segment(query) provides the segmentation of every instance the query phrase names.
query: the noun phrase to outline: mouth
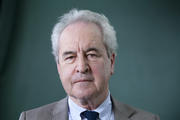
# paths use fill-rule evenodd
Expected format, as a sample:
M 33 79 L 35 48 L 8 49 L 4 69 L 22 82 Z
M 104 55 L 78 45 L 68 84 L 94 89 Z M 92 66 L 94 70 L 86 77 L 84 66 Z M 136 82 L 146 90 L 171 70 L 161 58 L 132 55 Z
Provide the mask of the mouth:
M 84 80 L 78 80 L 74 82 L 74 84 L 77 83 L 88 82 L 92 82 L 92 80 L 82 79 Z

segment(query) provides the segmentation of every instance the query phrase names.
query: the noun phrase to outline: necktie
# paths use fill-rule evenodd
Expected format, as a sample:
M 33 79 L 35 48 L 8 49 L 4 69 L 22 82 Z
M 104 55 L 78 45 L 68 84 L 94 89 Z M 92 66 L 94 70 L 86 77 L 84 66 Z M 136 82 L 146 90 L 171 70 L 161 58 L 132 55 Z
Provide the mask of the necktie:
M 87 120 L 100 120 L 99 117 L 99 113 L 94 111 L 84 111 L 83 113 L 82 111 L 80 115 L 82 119 L 87 118 Z

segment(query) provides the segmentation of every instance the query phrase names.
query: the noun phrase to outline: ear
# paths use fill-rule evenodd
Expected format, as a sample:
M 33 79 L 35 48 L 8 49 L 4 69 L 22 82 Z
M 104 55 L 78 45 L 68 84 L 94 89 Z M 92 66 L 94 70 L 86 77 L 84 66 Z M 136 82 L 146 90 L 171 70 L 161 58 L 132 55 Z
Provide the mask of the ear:
M 115 60 L 115 54 L 113 52 L 110 59 L 111 61 L 111 76 L 114 72 Z

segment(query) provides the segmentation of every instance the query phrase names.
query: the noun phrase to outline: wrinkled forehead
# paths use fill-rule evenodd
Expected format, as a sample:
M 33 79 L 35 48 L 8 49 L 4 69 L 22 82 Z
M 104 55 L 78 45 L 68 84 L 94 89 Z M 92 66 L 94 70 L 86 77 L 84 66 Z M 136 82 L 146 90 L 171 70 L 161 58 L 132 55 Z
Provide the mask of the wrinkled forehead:
M 88 46 L 95 47 L 102 47 L 103 43 L 103 38 L 102 34 L 101 29 L 97 24 L 90 22 L 84 22 L 80 21 L 69 25 L 63 30 L 60 37 L 59 38 L 59 50 L 70 48 L 83 47 L 90 47 Z
M 79 33 L 80 32 L 83 34 L 87 33 L 91 33 L 95 35 L 95 33 L 97 34 L 98 32 L 100 36 L 101 35 L 102 38 L 103 36 L 103 34 L 101 26 L 93 22 L 87 21 L 75 21 L 77 22 L 73 22 L 65 27 L 62 31 L 60 36 L 59 37 L 60 40 L 61 38 L 64 34 L 68 34 L 72 32 L 75 34 Z

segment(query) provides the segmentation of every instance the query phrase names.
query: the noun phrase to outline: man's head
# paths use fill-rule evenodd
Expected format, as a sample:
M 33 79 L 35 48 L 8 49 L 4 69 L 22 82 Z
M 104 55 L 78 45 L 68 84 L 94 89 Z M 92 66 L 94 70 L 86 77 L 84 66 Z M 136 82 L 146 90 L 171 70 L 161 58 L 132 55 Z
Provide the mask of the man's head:
M 52 52 L 54 56 L 56 61 L 58 61 L 59 43 L 58 45 L 59 37 L 60 37 L 63 30 L 69 25 L 78 21 L 86 21 L 92 22 L 96 24 L 101 27 L 103 38 L 103 43 L 105 44 L 108 54 L 109 55 L 113 53 L 117 54 L 116 53 L 117 47 L 118 47 L 116 37 L 116 33 L 113 27 L 113 26 L 110 25 L 109 21 L 103 14 L 99 14 L 88 10 L 80 10 L 72 9 L 71 11 L 67 13 L 60 17 L 58 23 L 54 26 L 51 37 L 52 45 L 53 52 L 52 50 Z
M 117 44 L 116 39 L 115 32 L 113 28 L 109 23 L 107 18 L 103 15 L 98 14 L 87 10 L 83 10 L 77 11 L 78 10 L 73 10 L 61 17 L 60 21 L 55 26 L 53 30 L 52 37 L 53 54 L 54 54 L 56 60 L 59 76 L 60 74 L 61 81 L 65 90 L 69 96 L 75 99 L 79 99 L 88 100 L 96 98 L 103 99 L 107 96 L 108 90 L 108 81 L 114 70 L 114 64 L 116 52 Z

